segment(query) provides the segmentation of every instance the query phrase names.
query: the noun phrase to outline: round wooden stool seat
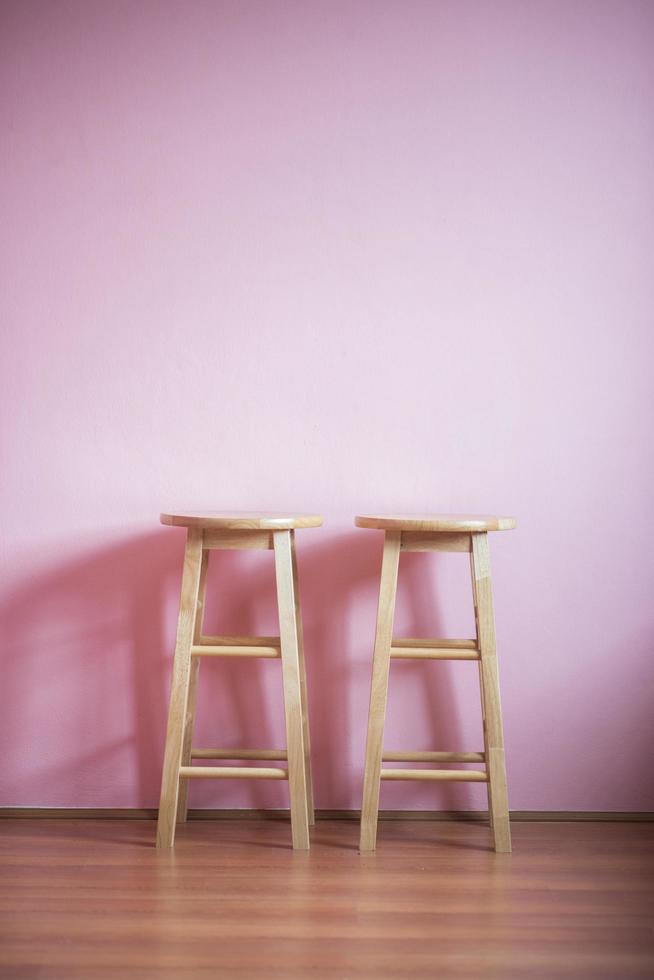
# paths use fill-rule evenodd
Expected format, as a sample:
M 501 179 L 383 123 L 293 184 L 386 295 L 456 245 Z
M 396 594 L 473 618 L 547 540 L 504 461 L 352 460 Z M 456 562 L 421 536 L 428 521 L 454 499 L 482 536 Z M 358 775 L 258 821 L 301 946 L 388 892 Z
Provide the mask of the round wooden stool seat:
M 355 525 L 362 528 L 389 530 L 456 533 L 475 533 L 513 529 L 517 526 L 515 518 L 486 515 L 431 514 L 421 515 L 382 514 L 384 515 L 360 515 L 355 518 Z
M 160 520 L 163 525 L 191 527 L 219 530 L 283 530 L 309 528 L 322 526 L 323 521 L 320 515 L 283 512 L 251 512 L 189 511 L 180 513 L 161 513 Z

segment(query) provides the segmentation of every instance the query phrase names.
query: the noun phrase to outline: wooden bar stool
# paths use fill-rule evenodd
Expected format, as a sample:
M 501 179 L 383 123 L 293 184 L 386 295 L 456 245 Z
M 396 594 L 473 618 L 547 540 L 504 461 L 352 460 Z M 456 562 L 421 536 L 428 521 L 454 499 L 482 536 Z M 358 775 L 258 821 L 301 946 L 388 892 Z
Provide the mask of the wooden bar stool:
M 288 779 L 293 848 L 309 850 L 309 825 L 314 823 L 305 666 L 294 535 L 295 529 L 322 526 L 322 517 L 314 515 L 294 514 L 190 512 L 160 515 L 162 524 L 187 527 L 187 534 L 162 779 L 156 846 L 166 848 L 173 847 L 176 821 L 185 822 L 187 814 L 188 779 L 193 777 Z M 287 745 L 287 749 L 205 749 L 191 747 L 200 661 L 201 657 L 281 658 L 282 667 Z M 279 637 L 205 636 L 202 631 L 208 557 L 211 549 L 272 549 L 274 553 L 280 632 Z M 287 761 L 287 768 L 266 767 L 192 766 L 192 759 L 229 760 Z
M 489 811 L 496 852 L 511 852 L 511 843 L 492 597 L 488 532 L 515 528 L 516 520 L 503 517 L 434 515 L 420 516 L 388 515 L 356 516 L 355 523 L 358 527 L 384 530 L 385 535 L 372 674 L 361 821 L 360 850 L 375 850 L 381 780 L 442 780 L 486 782 Z M 398 751 L 382 753 L 390 659 L 445 660 L 473 660 L 478 661 L 485 750 L 471 753 Z M 400 551 L 435 551 L 468 552 L 470 557 L 476 629 L 475 639 L 393 639 L 393 622 Z M 405 769 L 381 768 L 382 762 L 483 763 L 485 769 Z

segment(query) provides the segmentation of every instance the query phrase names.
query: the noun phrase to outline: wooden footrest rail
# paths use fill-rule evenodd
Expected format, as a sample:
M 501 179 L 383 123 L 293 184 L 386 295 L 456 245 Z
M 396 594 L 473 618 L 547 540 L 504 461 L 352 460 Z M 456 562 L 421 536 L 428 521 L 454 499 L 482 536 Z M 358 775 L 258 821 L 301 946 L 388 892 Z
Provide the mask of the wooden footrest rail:
M 484 752 L 465 752 L 461 753 L 436 751 L 388 751 L 383 753 L 382 758 L 383 761 L 439 762 L 454 763 L 466 763 L 485 762 L 486 757 Z
M 389 769 L 381 769 L 381 780 L 456 781 L 488 782 L 488 774 L 483 771 L 467 770 Z
M 231 748 L 224 749 L 216 748 L 191 748 L 191 758 L 208 759 L 243 760 L 288 760 L 287 750 L 283 749 L 253 749 Z
M 198 644 L 194 644 L 191 648 L 192 656 L 252 657 L 257 658 L 281 658 L 280 637 L 266 637 L 202 636 Z
M 392 659 L 423 659 L 446 660 L 480 660 L 480 652 L 475 640 L 405 638 L 392 640 L 390 655 Z
M 235 767 L 181 766 L 178 774 L 183 777 L 202 778 L 235 778 L 239 779 L 248 778 L 271 779 L 288 779 L 288 773 L 286 769 L 278 768 Z
M 280 768 L 213 766 L 181 766 L 179 772 L 180 776 L 196 778 L 249 778 L 272 779 L 288 779 L 288 770 Z M 191 748 L 191 759 L 228 760 L 243 761 L 247 760 L 264 761 L 281 760 L 285 762 L 288 758 L 287 750 L 283 749 L 203 748 Z

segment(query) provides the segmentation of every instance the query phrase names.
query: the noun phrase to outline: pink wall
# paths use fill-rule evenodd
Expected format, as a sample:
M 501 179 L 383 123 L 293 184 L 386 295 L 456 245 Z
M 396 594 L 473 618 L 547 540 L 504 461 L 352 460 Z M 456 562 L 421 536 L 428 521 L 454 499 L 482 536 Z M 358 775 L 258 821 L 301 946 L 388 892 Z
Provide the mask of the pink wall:
M 351 526 L 358 510 L 502 511 L 519 516 L 519 530 L 492 538 L 511 800 L 514 809 L 653 809 L 652 744 L 652 314 L 654 307 L 654 7 L 648 2 L 193 2 L 3 2 L 0 9 L 2 404 L 2 545 L 1 805 L 131 806 L 156 804 L 184 533 L 157 526 L 158 511 L 167 506 L 320 510 L 326 527 L 299 534 L 318 805 L 354 808 L 359 802 L 381 536 Z M 480 741 L 475 665 L 394 666 L 386 747 L 478 748 Z M 199 743 L 283 744 L 278 665 L 204 667 Z M 464 556 L 411 556 L 403 566 L 397 633 L 469 632 L 471 616 Z M 210 587 L 214 626 L 227 632 L 275 629 L 271 556 L 239 555 L 217 562 Z M 382 790 L 386 807 L 479 807 L 478 787 L 396 784 Z M 284 805 L 284 786 L 208 784 L 192 787 L 196 806 Z

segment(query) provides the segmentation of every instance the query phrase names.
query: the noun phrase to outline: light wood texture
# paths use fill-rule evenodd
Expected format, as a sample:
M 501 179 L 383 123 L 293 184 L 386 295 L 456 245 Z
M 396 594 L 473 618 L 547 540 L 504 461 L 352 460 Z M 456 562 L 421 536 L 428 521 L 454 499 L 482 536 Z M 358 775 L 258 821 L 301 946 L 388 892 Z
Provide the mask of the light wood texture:
M 304 743 L 303 701 L 300 668 L 299 636 L 292 551 L 293 543 L 290 531 L 281 531 L 274 534 L 274 549 L 280 633 L 287 743 L 289 790 L 293 847 L 299 850 L 309 850 L 309 824 L 306 761 Z
M 248 515 L 245 530 L 234 530 L 219 523 L 233 520 L 234 515 L 218 515 L 219 526 L 208 529 L 200 522 L 187 523 L 187 539 L 161 793 L 157 838 L 157 847 L 172 848 L 175 836 L 175 816 L 181 824 L 187 819 L 189 780 L 193 778 L 241 778 L 289 779 L 293 845 L 298 849 L 309 850 L 309 822 L 315 822 L 311 777 L 306 673 L 294 535 L 294 529 L 263 531 L 251 527 L 252 515 Z M 284 750 L 230 749 L 192 749 L 192 740 L 200 657 L 224 657 L 275 658 L 282 661 L 288 748 Z M 274 549 L 280 626 L 280 637 L 205 636 L 202 632 L 209 548 L 269 547 L 272 540 Z M 281 759 L 288 761 L 288 770 L 272 767 L 192 766 L 192 759 L 258 761 Z M 177 523 L 178 515 L 162 515 L 163 523 Z M 271 515 L 257 515 L 257 520 L 271 521 Z
M 488 745 L 487 730 L 485 712 L 485 703 L 483 687 L 483 677 L 481 661 L 481 657 L 479 657 L 478 670 L 483 737 L 484 741 L 484 755 L 487 760 Z M 476 585 L 473 556 L 471 547 L 470 558 L 470 566 L 475 628 L 475 637 L 479 637 L 479 622 Z M 489 779 L 486 785 L 488 806 L 489 822 L 492 830 L 491 784 Z M 475 644 L 479 641 L 475 640 Z
M 475 640 L 412 638 L 393 639 L 391 650 L 391 659 L 424 659 L 447 660 L 480 660 L 480 654 Z
M 287 751 L 284 749 L 254 749 L 232 748 L 223 749 L 221 748 L 193 748 L 191 751 L 191 758 L 205 759 L 244 760 L 287 760 Z
M 420 769 L 400 769 L 382 768 L 381 773 L 381 780 L 444 781 L 462 781 L 487 782 L 488 778 L 486 771 L 464 770 L 442 770 Z
M 402 531 L 401 550 L 409 552 L 428 552 L 432 551 L 451 552 L 471 552 L 471 535 L 466 533 L 451 533 L 447 532 L 433 533 L 418 531 Z
M 430 649 L 442 649 L 446 651 L 459 651 L 478 653 L 478 647 L 476 639 L 467 638 L 463 639 L 453 638 L 424 638 L 393 638 L 392 643 L 392 648 L 398 650 L 403 648 Z
M 199 678 L 200 662 L 198 658 L 192 658 L 190 669 L 189 686 L 184 727 L 183 745 L 181 762 L 182 766 L 189 766 L 191 759 L 192 738 L 194 725 Z M 203 547 L 200 572 L 200 579 L 194 623 L 193 643 L 198 643 L 202 633 L 203 619 L 206 596 L 206 589 L 209 553 Z M 189 784 L 187 779 L 181 777 L 178 794 L 177 821 L 184 822 L 187 817 Z
M 489 807 L 496 850 L 500 852 L 511 852 L 511 843 L 503 732 L 499 686 L 491 580 L 489 542 L 486 534 L 473 535 L 473 548 L 471 562 L 473 576 L 479 648 L 481 657 L 481 689 L 487 765 L 489 776 Z
M 380 584 L 372 673 L 365 761 L 360 838 L 360 849 L 365 852 L 375 850 L 378 817 L 383 738 L 395 603 L 399 563 L 401 535 L 399 531 L 388 531 L 385 536 Z
M 159 518 L 162 524 L 173 526 L 195 527 L 218 530 L 274 530 L 298 528 L 309 528 L 322 526 L 323 521 L 321 515 L 278 512 L 230 512 L 208 511 L 189 511 L 173 513 L 162 513 Z
M 253 530 L 226 530 L 204 529 L 203 545 L 205 549 L 214 550 L 227 550 L 250 549 L 270 550 L 273 546 L 272 532 Z
M 199 639 L 199 645 L 204 646 L 230 646 L 241 647 L 256 646 L 276 649 L 280 650 L 280 640 L 279 636 L 255 636 L 233 635 L 201 635 Z
M 359 826 L 353 821 L 319 821 L 310 854 L 293 854 L 283 819 L 197 820 L 178 827 L 175 855 L 151 848 L 152 823 L 145 820 L 4 820 L 0 831 L 0 976 L 9 980 L 341 980 L 643 980 L 654 975 L 654 939 L 650 915 L 654 902 L 654 825 L 650 823 L 521 823 L 514 825 L 515 851 L 510 859 L 490 850 L 487 827 L 477 821 L 380 820 L 378 853 L 359 859 L 355 853 Z
M 302 711 L 302 720 L 305 766 L 305 778 L 308 818 L 310 827 L 315 824 L 315 817 L 311 763 L 310 735 L 308 709 L 308 693 L 304 647 L 304 642 L 297 562 L 297 558 L 295 546 L 295 532 L 291 530 L 291 548 L 293 583 L 297 631 Z
M 180 775 L 189 778 L 224 778 L 247 779 L 255 778 L 262 779 L 288 779 L 287 769 L 277 768 L 253 767 L 231 767 L 187 766 L 180 769 Z
M 458 780 L 482 781 L 487 784 L 490 822 L 497 852 L 511 852 L 511 843 L 506 776 L 490 574 L 488 531 L 515 527 L 515 519 L 457 515 L 376 515 L 356 517 L 357 526 L 385 530 L 384 561 L 390 534 L 396 537 L 400 551 L 464 551 L 470 554 L 476 633 L 475 640 L 413 639 L 409 638 L 392 639 L 392 606 L 386 605 L 383 613 L 388 629 L 390 657 L 376 641 L 373 665 L 373 686 L 369 714 L 361 824 L 361 851 L 374 850 L 381 780 Z M 484 737 L 484 752 L 475 754 L 457 753 L 382 753 L 382 743 L 388 680 L 389 659 L 448 660 L 471 660 L 478 661 Z M 475 761 L 485 762 L 485 771 L 382 769 L 382 761 L 471 761 L 466 755 L 476 755 Z M 393 605 L 397 583 L 397 561 L 395 561 L 393 586 Z M 382 613 L 381 589 L 377 633 Z
M 396 750 L 383 752 L 383 761 L 399 761 L 467 763 L 485 762 L 485 753 L 481 752 L 455 752 L 433 751 L 399 751 Z
M 281 649 L 280 645 L 256 644 L 251 645 L 239 644 L 230 645 L 226 643 L 213 645 L 203 642 L 192 647 L 192 654 L 193 658 L 208 657 L 242 657 L 276 659 L 281 658 Z
M 179 786 L 179 770 L 182 759 L 185 719 L 191 671 L 191 649 L 195 626 L 197 605 L 201 580 L 202 554 L 202 531 L 196 528 L 189 528 L 186 541 L 176 642 L 162 777 L 157 836 L 157 846 L 161 848 L 171 848 L 174 842 Z
M 391 649 L 391 659 L 400 659 L 435 660 L 468 661 L 476 661 L 480 660 L 480 656 L 478 652 L 472 650 L 441 647 L 399 647 L 394 645 Z
M 515 529 L 516 523 L 515 518 L 486 515 L 461 515 L 439 514 L 417 515 L 385 514 L 387 515 L 360 515 L 355 518 L 355 525 L 362 528 L 388 530 L 432 532 L 454 532 L 471 533 Z

